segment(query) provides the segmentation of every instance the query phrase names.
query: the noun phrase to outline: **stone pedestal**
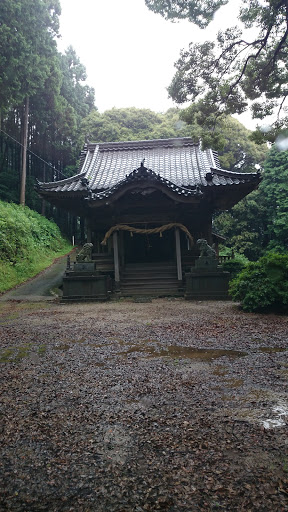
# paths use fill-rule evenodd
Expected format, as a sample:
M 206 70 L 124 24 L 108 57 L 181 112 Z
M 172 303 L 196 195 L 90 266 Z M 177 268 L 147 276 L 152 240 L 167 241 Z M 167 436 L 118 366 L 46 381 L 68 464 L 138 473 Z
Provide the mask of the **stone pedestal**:
M 67 270 L 63 279 L 63 293 L 62 300 L 63 302 L 80 301 L 104 301 L 109 299 L 108 284 L 108 276 L 102 275 L 95 270 L 95 262 L 91 261 L 87 262 L 75 263 L 72 270 Z
M 79 262 L 81 263 L 75 262 L 74 265 L 73 270 L 75 273 L 84 272 L 92 273 L 96 270 L 95 266 L 95 262 L 91 261 L 87 262 Z
M 230 273 L 223 271 L 221 266 L 219 266 L 216 258 L 204 257 L 200 257 L 195 263 L 195 267 L 191 267 L 191 272 L 185 275 L 186 280 L 185 295 L 185 299 L 190 300 L 229 300 L 228 290 Z

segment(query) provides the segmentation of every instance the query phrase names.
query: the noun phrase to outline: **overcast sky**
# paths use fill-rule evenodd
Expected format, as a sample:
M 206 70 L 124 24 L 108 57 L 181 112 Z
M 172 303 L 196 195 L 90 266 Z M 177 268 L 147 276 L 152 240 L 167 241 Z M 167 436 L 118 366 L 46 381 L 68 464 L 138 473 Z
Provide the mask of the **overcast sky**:
M 204 31 L 185 20 L 178 23 L 169 22 L 148 10 L 143 0 L 64 0 L 60 0 L 62 9 L 60 20 L 60 34 L 59 48 L 62 52 L 71 44 L 87 70 L 87 83 L 95 88 L 96 104 L 100 112 L 115 107 L 127 107 L 148 108 L 157 112 L 165 111 L 174 104 L 168 97 L 166 88 L 170 83 L 174 73 L 174 62 L 178 59 L 181 48 L 188 48 L 189 42 L 203 41 L 211 38 L 220 29 L 237 22 L 236 16 L 239 0 L 232 0 L 229 4 L 218 11 L 212 24 Z

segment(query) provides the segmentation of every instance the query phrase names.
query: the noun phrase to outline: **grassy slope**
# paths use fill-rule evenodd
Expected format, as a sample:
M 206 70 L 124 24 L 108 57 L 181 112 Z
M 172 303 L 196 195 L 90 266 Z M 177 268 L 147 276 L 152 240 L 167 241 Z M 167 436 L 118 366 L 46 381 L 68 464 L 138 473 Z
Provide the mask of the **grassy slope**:
M 63 255 L 70 251 L 72 247 L 67 240 L 63 238 L 57 225 L 29 208 L 10 203 L 0 201 L 0 293 L 9 289 L 35 275 L 52 263 L 55 258 Z

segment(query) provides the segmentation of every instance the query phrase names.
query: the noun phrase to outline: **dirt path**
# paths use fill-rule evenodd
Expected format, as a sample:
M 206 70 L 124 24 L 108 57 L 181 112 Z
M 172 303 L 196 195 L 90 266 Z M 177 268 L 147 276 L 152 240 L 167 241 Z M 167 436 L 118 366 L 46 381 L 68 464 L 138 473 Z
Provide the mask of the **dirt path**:
M 288 454 L 287 431 L 288 407 L 287 387 L 288 379 L 288 317 L 245 314 L 230 302 L 188 302 L 181 299 L 157 299 L 148 304 L 122 301 L 99 304 L 69 304 L 18 302 L 0 302 L 0 329 L 2 397 L 1 415 L 2 443 L 0 462 L 1 484 L 0 511 L 140 512 L 151 511 L 183 512 L 238 511 L 288 512 Z
M 56 261 L 49 267 L 40 273 L 35 277 L 16 287 L 0 296 L 0 301 L 4 302 L 8 300 L 20 300 L 33 302 L 43 300 L 50 301 L 55 299 L 55 294 L 53 294 L 53 290 L 58 288 L 61 285 L 63 276 L 67 263 L 67 255 L 54 260 Z M 70 258 L 74 259 L 74 254 L 72 253 Z

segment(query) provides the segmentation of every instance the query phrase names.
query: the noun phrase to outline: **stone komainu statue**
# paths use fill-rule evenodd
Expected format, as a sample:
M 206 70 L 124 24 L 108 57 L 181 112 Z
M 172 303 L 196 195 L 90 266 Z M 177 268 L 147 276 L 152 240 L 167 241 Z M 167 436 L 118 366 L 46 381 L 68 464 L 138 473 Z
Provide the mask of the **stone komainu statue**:
M 200 258 L 203 257 L 216 259 L 216 251 L 210 246 L 208 244 L 206 239 L 198 239 L 196 243 L 200 250 Z
M 92 259 L 92 252 L 93 244 L 91 243 L 85 243 L 80 251 L 76 257 L 77 264 L 78 263 L 84 262 L 88 261 L 91 261 Z

